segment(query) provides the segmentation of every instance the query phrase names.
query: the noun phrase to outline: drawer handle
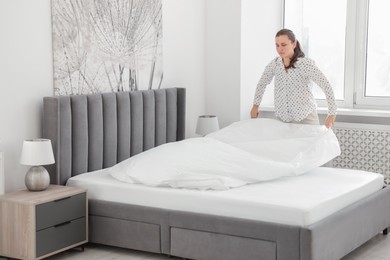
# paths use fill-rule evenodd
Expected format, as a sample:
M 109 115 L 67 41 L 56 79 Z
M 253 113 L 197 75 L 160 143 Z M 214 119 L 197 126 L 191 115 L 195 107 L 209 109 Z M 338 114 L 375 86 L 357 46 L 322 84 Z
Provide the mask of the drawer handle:
M 57 202 L 71 198 L 72 197 L 66 197 L 64 198 L 59 199 L 53 201 L 56 202 Z
M 68 221 L 66 222 L 55 225 L 54 224 L 54 228 L 60 227 L 66 225 L 70 224 L 71 222 L 72 221 Z

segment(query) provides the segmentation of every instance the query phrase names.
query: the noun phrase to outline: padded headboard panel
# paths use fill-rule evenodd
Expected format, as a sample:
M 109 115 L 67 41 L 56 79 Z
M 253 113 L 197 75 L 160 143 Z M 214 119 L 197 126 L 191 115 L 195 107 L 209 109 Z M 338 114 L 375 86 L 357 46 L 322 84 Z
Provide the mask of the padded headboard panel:
M 185 139 L 185 101 L 186 93 L 184 88 L 169 88 L 166 89 L 82 95 L 45 97 L 43 112 L 43 137 L 51 139 L 56 163 L 47 167 L 52 183 L 64 185 L 69 177 L 80 174 L 109 167 L 129 157 L 164 143 Z

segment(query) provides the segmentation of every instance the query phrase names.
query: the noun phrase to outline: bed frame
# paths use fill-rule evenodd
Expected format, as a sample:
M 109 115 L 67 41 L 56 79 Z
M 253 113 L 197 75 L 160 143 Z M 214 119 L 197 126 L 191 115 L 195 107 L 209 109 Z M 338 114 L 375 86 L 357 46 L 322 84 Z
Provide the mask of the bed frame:
M 383 230 L 390 226 L 390 188 L 385 188 L 361 200 L 314 224 L 304 227 L 278 224 L 266 222 L 219 216 L 186 212 L 96 200 L 89 200 L 89 233 L 90 242 L 171 255 L 193 259 L 276 259 L 280 260 L 339 259 L 355 249 Z M 64 185 L 69 177 L 87 172 L 109 167 L 131 156 L 164 143 L 185 139 L 185 103 L 186 91 L 182 88 L 167 89 L 71 96 L 44 97 L 43 137 L 51 139 L 57 164 L 48 167 L 52 183 Z

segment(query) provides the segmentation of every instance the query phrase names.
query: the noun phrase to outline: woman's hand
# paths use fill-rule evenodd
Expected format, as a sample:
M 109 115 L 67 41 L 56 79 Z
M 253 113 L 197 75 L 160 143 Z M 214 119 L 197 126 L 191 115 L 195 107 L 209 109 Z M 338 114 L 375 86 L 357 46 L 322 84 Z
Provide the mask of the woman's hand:
M 250 113 L 251 118 L 258 118 L 259 114 L 259 109 L 258 111 L 259 106 L 257 105 L 253 105 L 253 106 Z
M 326 118 L 325 122 L 325 126 L 328 128 L 334 128 L 334 124 L 336 117 L 336 115 L 328 115 Z

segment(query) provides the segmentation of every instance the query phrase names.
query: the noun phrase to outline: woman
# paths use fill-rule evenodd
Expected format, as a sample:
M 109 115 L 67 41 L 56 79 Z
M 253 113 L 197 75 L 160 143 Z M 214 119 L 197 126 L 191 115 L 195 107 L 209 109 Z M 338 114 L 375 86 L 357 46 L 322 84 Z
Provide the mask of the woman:
M 325 93 L 328 106 L 328 115 L 325 122 L 325 126 L 333 128 L 336 115 L 337 108 L 333 91 L 327 79 L 311 59 L 305 57 L 301 49 L 300 45 L 293 32 L 288 29 L 283 29 L 277 32 L 275 39 L 276 47 L 279 56 L 271 61 L 266 67 L 257 85 L 254 100 L 254 104 L 251 111 L 251 118 L 257 118 L 259 115 L 259 107 L 266 87 L 272 80 L 275 76 L 275 90 L 274 92 L 275 112 L 277 119 L 285 122 L 309 124 L 319 124 L 315 100 L 311 90 L 311 81 L 315 82 Z

